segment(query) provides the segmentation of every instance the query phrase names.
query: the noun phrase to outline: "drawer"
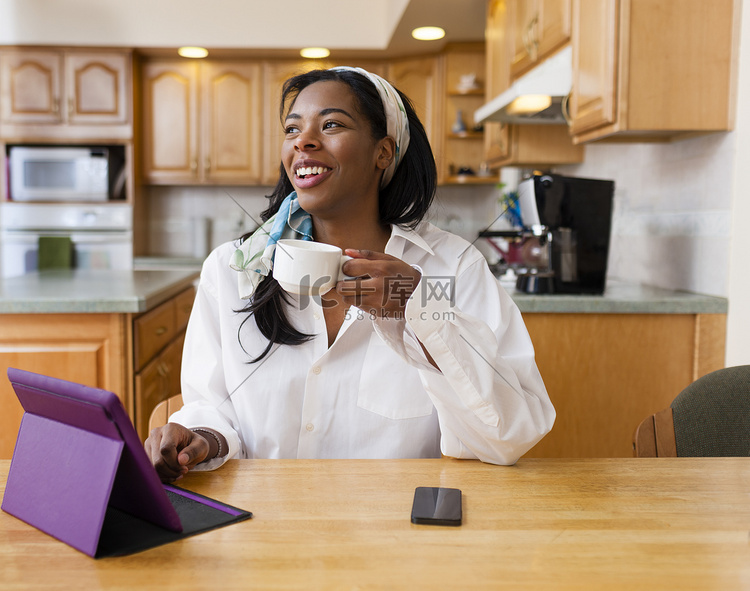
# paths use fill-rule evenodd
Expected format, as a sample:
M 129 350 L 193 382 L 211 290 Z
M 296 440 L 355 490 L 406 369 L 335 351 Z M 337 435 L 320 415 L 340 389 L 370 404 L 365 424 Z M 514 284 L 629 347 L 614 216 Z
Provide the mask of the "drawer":
M 175 299 L 172 299 L 140 317 L 134 321 L 134 342 L 135 348 L 134 355 L 135 371 L 138 371 L 147 363 L 173 339 L 177 332 L 176 324 Z
M 174 298 L 175 304 L 175 313 L 176 317 L 175 322 L 177 332 L 178 331 L 182 330 L 187 324 L 194 303 L 196 292 L 196 288 L 189 288 Z
M 143 441 L 148 435 L 148 424 L 151 413 L 158 403 L 180 393 L 180 376 L 182 349 L 184 341 L 184 333 L 182 333 L 160 354 L 150 361 L 135 377 L 135 421 L 136 428 Z

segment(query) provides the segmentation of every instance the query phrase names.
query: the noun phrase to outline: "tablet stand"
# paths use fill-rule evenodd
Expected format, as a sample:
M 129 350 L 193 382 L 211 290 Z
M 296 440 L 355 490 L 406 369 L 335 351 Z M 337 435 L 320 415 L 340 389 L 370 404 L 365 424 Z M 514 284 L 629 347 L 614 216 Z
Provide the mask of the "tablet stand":
M 3 510 L 81 551 L 95 557 L 108 505 L 124 444 L 120 441 L 27 412 L 23 417 L 9 473 L 2 505 Z

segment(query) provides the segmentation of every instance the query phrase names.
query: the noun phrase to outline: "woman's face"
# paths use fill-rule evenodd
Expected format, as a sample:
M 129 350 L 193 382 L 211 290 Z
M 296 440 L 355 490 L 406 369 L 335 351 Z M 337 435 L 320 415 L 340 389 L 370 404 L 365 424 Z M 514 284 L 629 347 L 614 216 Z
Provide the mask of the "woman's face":
M 347 84 L 339 81 L 320 81 L 312 84 L 300 92 L 285 119 L 285 137 L 282 148 L 282 160 L 287 174 L 298 195 L 301 206 L 311 214 L 331 218 L 353 219 L 353 214 L 365 211 L 377 213 L 377 202 L 380 179 L 392 156 L 392 140 L 386 138 L 377 142 L 372 136 L 369 121 L 357 111 L 355 97 Z

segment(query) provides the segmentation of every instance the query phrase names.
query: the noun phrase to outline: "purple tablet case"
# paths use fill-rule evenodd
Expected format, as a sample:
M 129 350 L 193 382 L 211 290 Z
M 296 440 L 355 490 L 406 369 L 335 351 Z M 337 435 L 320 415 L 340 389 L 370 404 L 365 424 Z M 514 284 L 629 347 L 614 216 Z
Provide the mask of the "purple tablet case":
M 2 503 L 3 510 L 87 554 L 96 557 L 128 554 L 252 517 L 251 513 L 176 487 L 161 483 L 118 397 L 112 392 L 16 369 L 8 368 L 8 377 L 25 411 L 19 431 Z

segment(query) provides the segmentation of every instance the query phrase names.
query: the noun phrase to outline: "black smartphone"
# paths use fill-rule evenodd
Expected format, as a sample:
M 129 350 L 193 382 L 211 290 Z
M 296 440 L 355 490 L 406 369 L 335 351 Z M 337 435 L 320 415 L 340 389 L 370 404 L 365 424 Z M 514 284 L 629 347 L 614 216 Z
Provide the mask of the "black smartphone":
M 432 487 L 416 487 L 411 516 L 411 521 L 416 524 L 444 525 L 455 526 L 461 525 L 462 519 L 462 495 L 461 490 L 452 488 Z

